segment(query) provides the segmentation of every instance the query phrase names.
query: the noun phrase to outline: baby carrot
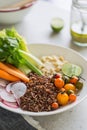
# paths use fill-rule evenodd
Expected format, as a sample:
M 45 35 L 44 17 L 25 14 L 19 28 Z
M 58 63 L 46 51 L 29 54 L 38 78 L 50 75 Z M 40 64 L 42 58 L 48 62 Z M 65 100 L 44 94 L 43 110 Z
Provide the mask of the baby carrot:
M 0 78 L 5 79 L 9 81 L 19 81 L 20 79 L 19 78 L 12 75 L 8 73 L 3 70 L 0 69 Z
M 25 77 L 25 74 L 20 70 L 14 66 L 10 64 L 4 64 L 6 65 L 10 68 L 24 75 Z
M 0 63 L 0 69 L 1 69 L 16 77 L 20 78 L 21 80 L 25 82 L 29 82 L 29 78 L 25 75 L 21 73 L 7 65 L 1 62 Z

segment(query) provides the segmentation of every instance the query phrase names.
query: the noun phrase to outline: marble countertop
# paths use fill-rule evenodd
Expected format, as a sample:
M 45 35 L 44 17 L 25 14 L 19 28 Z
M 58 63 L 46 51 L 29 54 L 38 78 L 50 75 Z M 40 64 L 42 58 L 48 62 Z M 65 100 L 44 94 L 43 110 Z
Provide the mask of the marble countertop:
M 21 35 L 23 35 L 28 42 L 29 43 L 44 43 L 55 44 L 67 47 L 72 49 L 78 52 L 83 56 L 86 58 L 87 58 L 87 48 L 81 47 L 79 47 L 75 45 L 71 42 L 70 29 L 70 11 L 66 9 L 64 9 L 59 6 L 55 6 L 52 4 L 48 2 L 45 2 L 39 1 L 33 8 L 31 11 L 21 23 L 14 25 L 15 27 Z M 87 107 L 87 99 L 85 99 L 85 100 L 75 107 L 65 112 L 58 114 L 50 116 L 38 117 L 32 117 L 37 121 L 39 121 L 40 125 L 47 130 L 83 130 L 87 130 L 87 117 L 86 113 Z M 58 34 L 54 34 L 50 26 L 51 19 L 56 16 L 58 17 L 62 17 L 64 20 L 65 25 L 64 26 L 63 30 Z M 0 26 L 0 28 L 6 27 L 8 26 Z M 28 120 L 28 118 L 25 119 Z

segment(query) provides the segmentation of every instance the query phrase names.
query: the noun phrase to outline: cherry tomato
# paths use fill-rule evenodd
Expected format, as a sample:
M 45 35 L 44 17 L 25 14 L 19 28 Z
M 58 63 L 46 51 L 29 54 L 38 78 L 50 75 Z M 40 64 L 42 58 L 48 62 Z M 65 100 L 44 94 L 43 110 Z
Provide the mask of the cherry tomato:
M 59 106 L 57 102 L 53 102 L 55 103 L 52 103 L 52 107 L 53 109 L 57 109 Z
M 60 93 L 62 92 L 58 93 L 57 98 L 59 104 L 63 106 L 64 105 L 68 104 L 69 98 L 68 94 L 66 92 L 62 93 Z
M 61 78 L 63 76 L 59 73 L 55 74 L 54 74 L 53 78 Z
M 64 86 L 64 80 L 62 78 L 58 78 L 54 80 L 54 83 L 57 88 L 60 89 Z
M 69 101 L 72 102 L 76 101 L 76 97 L 77 98 L 75 94 L 73 94 L 73 93 L 69 95 Z
M 76 84 L 77 80 L 78 82 L 78 77 L 74 76 L 70 79 L 70 83 Z
M 77 81 L 75 85 L 78 90 L 81 90 L 83 86 L 83 82 L 81 81 Z
M 75 85 L 74 85 L 70 83 L 67 84 L 66 83 L 64 87 L 66 91 L 71 90 L 75 92 L 76 90 L 76 89 Z

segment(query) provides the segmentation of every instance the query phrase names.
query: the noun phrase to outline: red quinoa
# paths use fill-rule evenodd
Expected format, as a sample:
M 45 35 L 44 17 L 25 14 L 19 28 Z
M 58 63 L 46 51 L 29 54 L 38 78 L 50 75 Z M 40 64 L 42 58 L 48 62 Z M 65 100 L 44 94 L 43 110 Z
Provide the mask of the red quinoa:
M 30 81 L 31 82 L 27 83 L 27 91 L 24 96 L 23 95 L 20 99 L 20 105 L 21 109 L 34 112 L 49 111 L 53 110 L 52 109 L 52 104 L 53 102 L 57 102 L 57 98 L 56 97 L 58 93 L 58 90 L 57 89 L 52 82 L 52 79 L 45 76 L 40 76 L 34 73 L 30 73 L 29 75 Z

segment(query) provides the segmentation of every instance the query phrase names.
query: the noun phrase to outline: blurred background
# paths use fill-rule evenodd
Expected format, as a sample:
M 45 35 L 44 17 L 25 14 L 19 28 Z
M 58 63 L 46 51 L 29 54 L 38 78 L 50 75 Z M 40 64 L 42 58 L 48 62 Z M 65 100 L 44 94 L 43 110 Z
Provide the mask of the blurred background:
M 72 0 L 42 0 L 44 1 L 48 1 L 55 5 L 55 6 L 63 8 L 67 10 L 71 10 L 70 9 L 72 2 Z

